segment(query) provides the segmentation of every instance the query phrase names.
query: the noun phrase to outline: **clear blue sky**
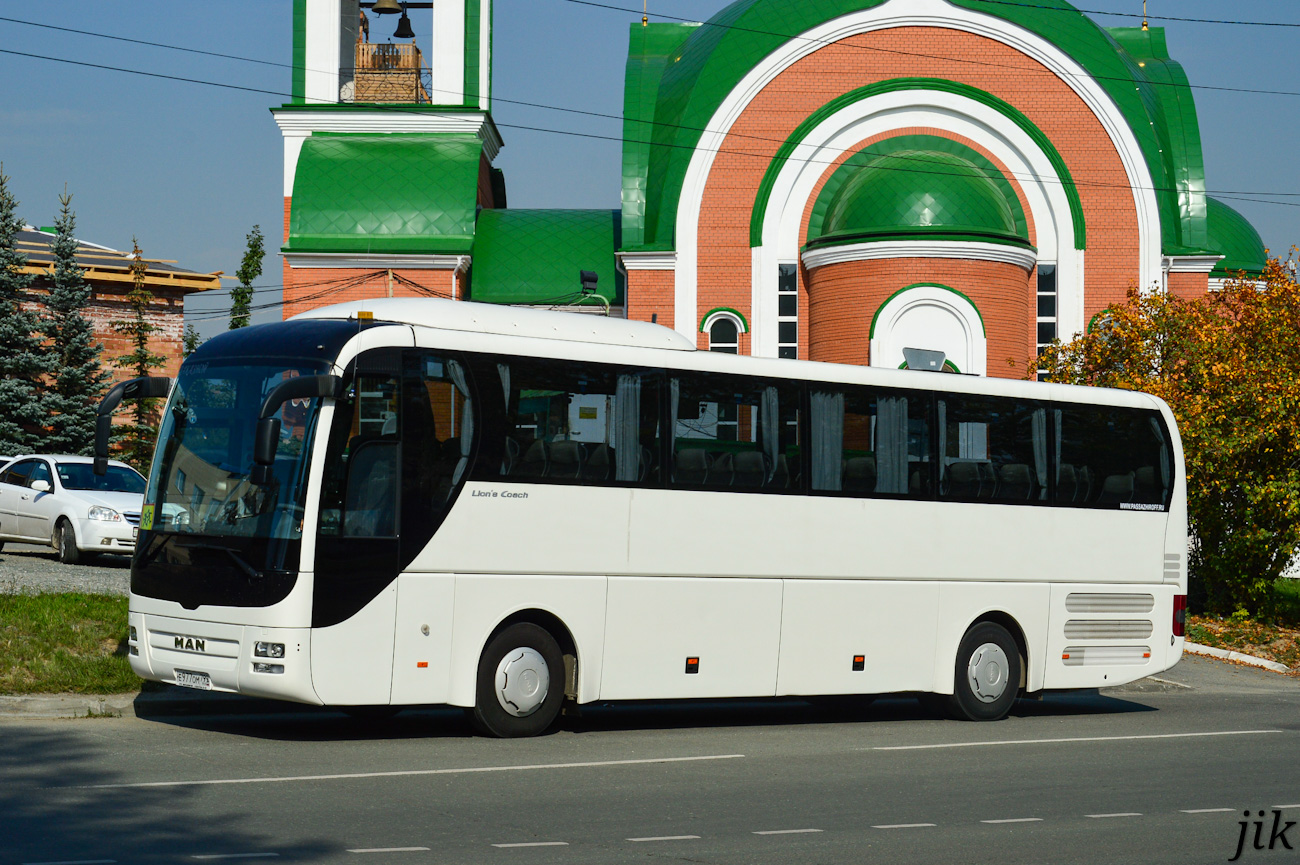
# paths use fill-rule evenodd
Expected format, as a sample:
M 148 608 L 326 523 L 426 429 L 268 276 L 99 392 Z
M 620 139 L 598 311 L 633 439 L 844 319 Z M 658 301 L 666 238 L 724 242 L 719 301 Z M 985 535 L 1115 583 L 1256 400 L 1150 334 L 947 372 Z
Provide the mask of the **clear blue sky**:
M 275 251 L 282 232 L 282 143 L 268 110 L 286 99 L 278 95 L 226 89 L 0 54 L 0 156 L 25 220 L 37 226 L 52 224 L 64 185 L 73 194 L 80 238 L 129 251 L 133 234 L 149 257 L 172 259 L 193 270 L 235 272 L 251 225 L 260 224 Z M 620 115 L 628 24 L 640 17 L 554 0 L 495 0 L 495 118 L 507 145 L 496 162 L 506 173 L 511 207 L 618 207 L 621 151 L 617 142 L 522 130 L 523 125 L 620 138 L 622 122 L 511 105 L 511 99 Z M 260 59 L 279 66 L 210 58 L 0 21 L 0 48 L 283 93 L 290 88 L 291 0 L 129 0 L 46 0 L 40 3 L 0 1 L 0 16 Z M 1196 90 L 1209 190 L 1300 193 L 1300 98 Z M 1300 91 L 1300 28 L 1270 28 L 1167 22 L 1152 21 L 1167 28 L 1171 54 L 1183 64 L 1193 85 Z M 1149 0 L 1150 14 L 1300 23 L 1297 0 Z M 1230 201 L 1254 223 L 1275 255 L 1300 241 L 1300 206 Z M 226 328 L 227 293 L 191 297 L 186 310 L 206 337 Z M 651 13 L 706 19 L 727 4 L 724 0 L 650 0 Z M 256 303 L 278 302 L 280 260 L 269 254 Z M 1075 0 L 1078 8 L 1140 14 L 1141 0 Z M 1134 26 L 1134 18 L 1092 15 L 1102 26 Z M 388 17 L 374 25 L 372 39 L 396 23 Z M 279 318 L 278 308 L 257 313 L 255 321 Z M 613 5 L 639 6 L 638 0 L 605 0 Z

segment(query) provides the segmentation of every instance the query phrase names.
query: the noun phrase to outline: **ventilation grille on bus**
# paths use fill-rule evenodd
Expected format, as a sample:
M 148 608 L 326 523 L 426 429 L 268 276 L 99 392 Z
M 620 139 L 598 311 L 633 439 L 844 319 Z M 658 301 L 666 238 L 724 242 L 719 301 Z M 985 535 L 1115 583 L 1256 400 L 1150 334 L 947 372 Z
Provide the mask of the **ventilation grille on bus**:
M 1150 648 L 1146 646 L 1128 646 L 1120 647 L 1113 646 L 1109 647 L 1066 647 L 1062 655 L 1063 664 L 1067 666 L 1108 665 L 1146 665 L 1150 659 Z
M 1155 602 L 1153 595 L 1148 594 L 1092 593 L 1071 593 L 1066 598 L 1066 611 L 1073 613 L 1146 613 L 1153 610 Z
M 1068 639 L 1091 640 L 1146 639 L 1153 633 L 1153 625 L 1151 621 L 1135 620 L 1130 621 L 1118 620 L 1068 620 L 1065 625 L 1064 633 Z
M 1164 561 L 1163 582 L 1167 584 L 1179 585 L 1180 577 L 1180 573 L 1181 555 L 1177 554 L 1165 554 Z

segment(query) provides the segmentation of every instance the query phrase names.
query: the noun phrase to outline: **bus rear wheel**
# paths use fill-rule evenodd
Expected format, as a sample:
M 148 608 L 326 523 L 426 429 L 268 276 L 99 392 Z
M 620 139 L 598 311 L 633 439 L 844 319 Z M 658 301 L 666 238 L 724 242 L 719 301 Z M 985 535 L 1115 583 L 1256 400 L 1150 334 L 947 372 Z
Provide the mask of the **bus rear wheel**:
M 475 727 L 484 734 L 502 738 L 528 737 L 542 734 L 553 724 L 561 709 L 564 697 L 562 652 L 554 637 L 545 629 L 535 624 L 523 622 L 508 626 L 489 642 L 480 659 L 477 682 L 476 701 L 472 717 Z
M 962 639 L 957 655 L 954 672 L 954 694 L 949 698 L 947 707 L 949 715 L 958 720 L 991 721 L 1005 718 L 1017 696 L 1020 679 L 1020 655 L 1016 642 L 1005 628 L 993 622 L 980 622 L 970 628 Z

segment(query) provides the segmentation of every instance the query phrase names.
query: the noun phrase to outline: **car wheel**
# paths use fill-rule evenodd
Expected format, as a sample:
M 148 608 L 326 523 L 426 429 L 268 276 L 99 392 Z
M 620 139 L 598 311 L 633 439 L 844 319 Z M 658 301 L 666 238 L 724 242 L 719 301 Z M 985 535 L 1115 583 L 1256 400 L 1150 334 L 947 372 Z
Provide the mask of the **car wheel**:
M 75 565 L 82 563 L 83 555 L 77 546 L 74 530 L 69 522 L 65 519 L 59 521 L 56 527 L 55 538 L 55 545 L 59 561 L 64 564 Z
M 545 732 L 557 718 L 564 699 L 562 651 L 553 636 L 542 627 L 529 623 L 518 623 L 505 628 L 489 642 L 480 659 L 475 704 L 472 717 L 475 727 L 484 734 L 502 738 L 535 736 Z
M 954 693 L 947 703 L 950 715 L 959 720 L 984 721 L 999 720 L 1007 715 L 1018 694 L 1020 678 L 1020 657 L 1017 645 L 1006 629 L 994 622 L 981 622 L 969 629 L 960 643 L 954 670 Z

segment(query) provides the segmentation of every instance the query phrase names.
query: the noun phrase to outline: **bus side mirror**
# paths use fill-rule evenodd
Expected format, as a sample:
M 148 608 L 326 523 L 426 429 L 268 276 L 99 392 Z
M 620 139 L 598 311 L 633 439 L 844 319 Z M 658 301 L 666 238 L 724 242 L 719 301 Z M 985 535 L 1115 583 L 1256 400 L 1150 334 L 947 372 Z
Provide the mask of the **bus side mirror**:
M 271 468 L 274 462 L 282 424 L 278 418 L 260 418 L 256 427 L 254 445 L 254 465 L 250 473 L 250 481 L 259 486 L 268 484 L 271 479 Z
M 112 421 L 110 414 L 102 414 L 97 416 L 96 421 L 94 452 L 94 474 L 101 476 L 106 474 L 108 462 L 107 456 L 110 442 Z
M 97 408 L 94 461 L 93 468 L 94 474 L 101 476 L 106 473 L 108 464 L 108 452 L 111 435 L 111 415 L 124 398 L 139 399 L 167 397 L 173 384 L 172 379 L 165 377 L 139 377 L 122 382 L 113 387 L 105 396 Z
M 305 399 L 327 397 L 336 398 L 341 386 L 341 378 L 331 375 L 301 376 L 285 380 L 268 393 L 260 410 L 254 438 L 254 463 L 250 472 L 250 482 L 259 485 L 269 484 L 272 477 L 271 468 L 274 463 L 281 430 L 281 420 L 272 417 L 284 403 L 294 399 Z

